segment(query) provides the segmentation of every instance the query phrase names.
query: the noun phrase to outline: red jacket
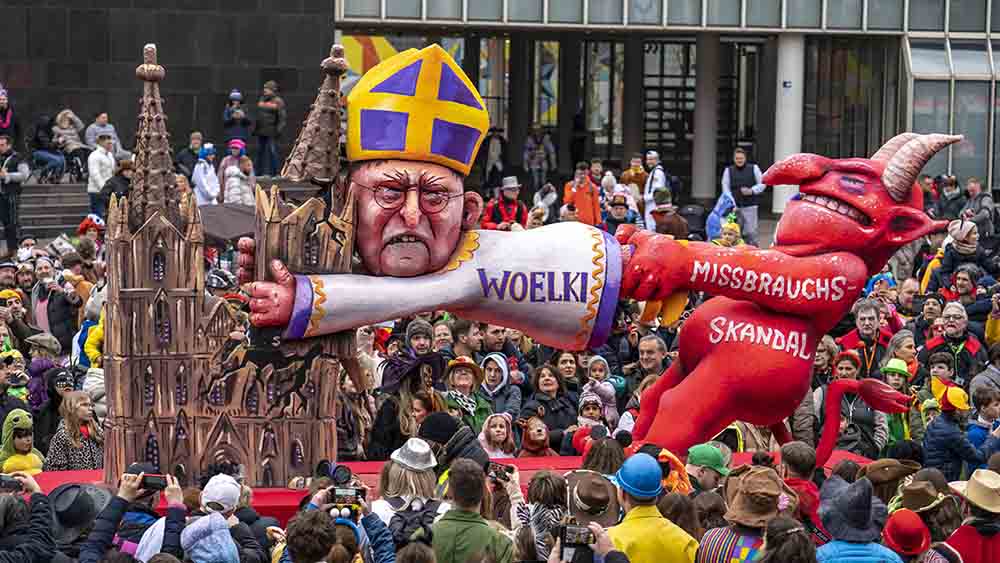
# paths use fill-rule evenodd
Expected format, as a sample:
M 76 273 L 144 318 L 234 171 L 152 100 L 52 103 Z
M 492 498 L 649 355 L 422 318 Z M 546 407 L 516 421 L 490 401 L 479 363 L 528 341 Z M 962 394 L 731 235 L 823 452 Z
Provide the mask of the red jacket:
M 508 203 L 501 201 L 501 198 L 495 198 L 488 202 L 483 212 L 481 222 L 481 228 L 488 230 L 497 230 L 499 225 L 504 222 L 511 223 L 517 222 L 523 227 L 527 226 L 528 212 L 527 208 L 523 203 L 519 201 Z
M 993 563 L 1000 562 L 1000 522 L 990 522 L 975 521 L 971 523 L 960 527 L 944 542 L 960 554 L 964 563 Z M 992 531 L 992 535 L 984 535 L 980 530 L 988 533 Z
M 819 489 L 813 481 L 795 478 L 786 478 L 785 483 L 797 493 L 799 503 L 796 516 L 801 522 L 811 524 L 810 528 L 812 539 L 817 546 L 823 545 L 828 541 L 829 537 L 822 525 L 818 512 L 820 502 Z

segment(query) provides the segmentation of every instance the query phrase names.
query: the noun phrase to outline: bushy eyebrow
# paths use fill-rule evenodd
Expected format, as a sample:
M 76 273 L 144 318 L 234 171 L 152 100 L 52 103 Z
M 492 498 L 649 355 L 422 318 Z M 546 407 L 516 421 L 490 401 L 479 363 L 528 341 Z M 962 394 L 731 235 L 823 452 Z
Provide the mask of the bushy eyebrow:
M 386 179 L 379 183 L 385 185 L 402 188 L 416 187 L 421 190 L 446 190 L 447 188 L 444 184 L 444 178 L 431 174 L 427 171 L 422 171 L 416 179 L 415 184 L 410 181 L 410 176 L 405 170 L 396 169 L 385 173 Z

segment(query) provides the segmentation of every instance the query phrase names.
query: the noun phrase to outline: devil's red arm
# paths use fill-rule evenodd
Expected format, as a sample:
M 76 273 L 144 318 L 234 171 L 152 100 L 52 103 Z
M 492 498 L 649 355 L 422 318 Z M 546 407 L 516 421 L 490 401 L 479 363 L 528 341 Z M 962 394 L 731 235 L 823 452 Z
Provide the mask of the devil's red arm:
M 704 291 L 714 295 L 755 302 L 768 309 L 800 316 L 823 315 L 841 315 L 862 289 L 867 277 L 867 267 L 859 257 L 845 253 L 826 254 L 814 257 L 794 257 L 775 250 L 760 250 L 747 247 L 728 248 L 699 242 L 674 241 L 668 237 L 637 232 L 627 239 L 635 248 L 624 270 L 622 287 L 624 294 L 639 300 L 662 300 L 677 291 L 689 290 Z

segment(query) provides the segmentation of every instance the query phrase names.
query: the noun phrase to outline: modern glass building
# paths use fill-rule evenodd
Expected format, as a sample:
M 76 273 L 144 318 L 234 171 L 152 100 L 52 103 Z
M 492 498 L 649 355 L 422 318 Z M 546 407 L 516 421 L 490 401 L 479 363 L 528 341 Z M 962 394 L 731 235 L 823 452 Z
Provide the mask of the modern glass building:
M 838 157 L 872 154 L 888 137 L 905 130 L 964 134 L 965 141 L 938 155 L 925 169 L 932 174 L 953 173 L 962 181 L 974 175 L 1000 191 L 1000 131 L 997 87 L 1000 71 L 1000 0 L 338 0 L 335 25 L 353 70 L 360 73 L 397 51 L 438 41 L 459 60 L 488 103 L 493 122 L 508 138 L 508 161 L 517 165 L 529 127 L 536 123 L 549 130 L 558 148 L 558 169 L 567 176 L 576 160 L 598 156 L 616 166 L 633 153 L 655 148 L 696 199 L 714 199 L 718 191 L 718 177 L 734 146 L 744 146 L 763 167 L 788 154 L 803 151 Z M 781 210 L 786 192 L 776 189 L 775 210 Z

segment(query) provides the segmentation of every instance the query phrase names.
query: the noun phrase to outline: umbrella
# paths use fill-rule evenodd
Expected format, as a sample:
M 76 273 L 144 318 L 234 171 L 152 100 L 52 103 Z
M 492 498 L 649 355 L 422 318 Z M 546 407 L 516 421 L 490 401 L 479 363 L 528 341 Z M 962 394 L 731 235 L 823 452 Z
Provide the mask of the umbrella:
M 207 242 L 211 245 L 224 247 L 226 242 L 235 241 L 243 236 L 253 236 L 255 229 L 255 207 L 227 203 L 220 205 L 208 205 L 200 207 L 199 210 Z

